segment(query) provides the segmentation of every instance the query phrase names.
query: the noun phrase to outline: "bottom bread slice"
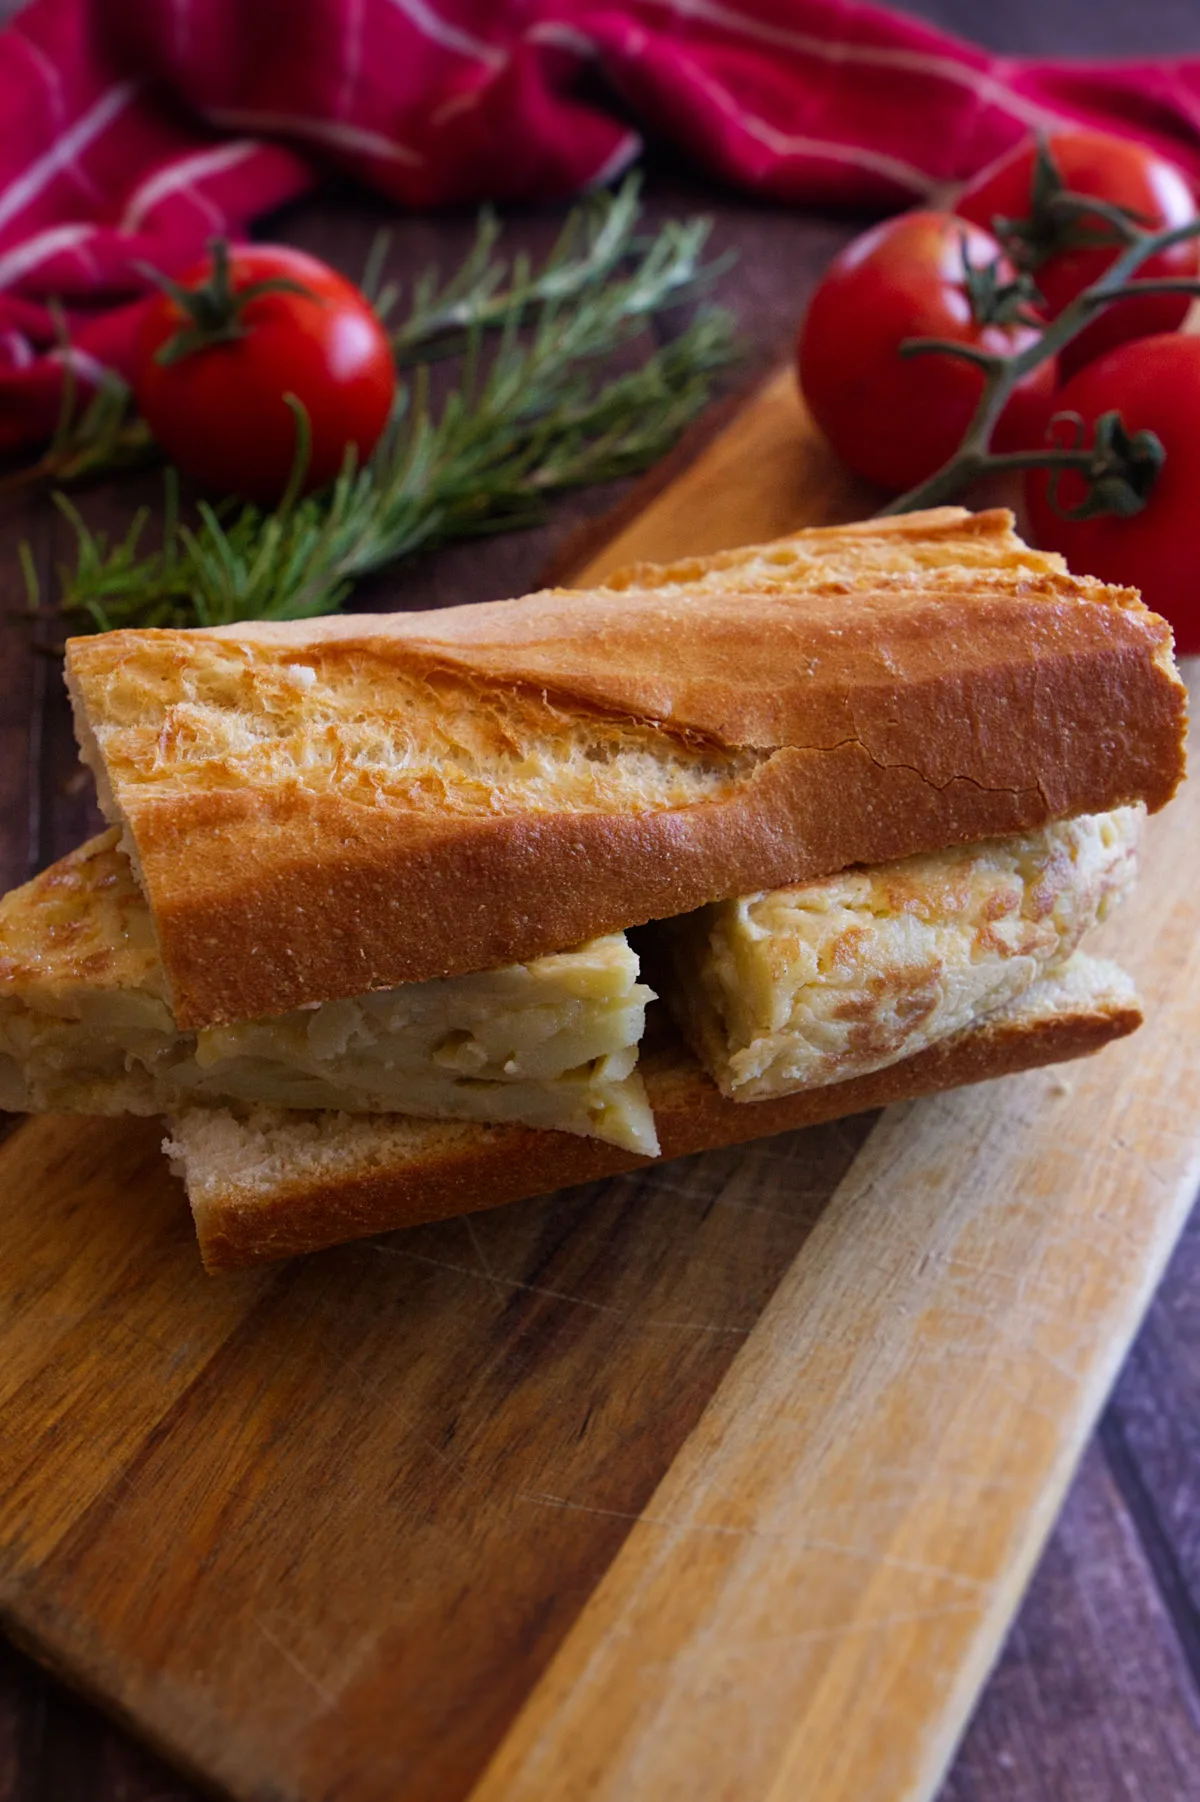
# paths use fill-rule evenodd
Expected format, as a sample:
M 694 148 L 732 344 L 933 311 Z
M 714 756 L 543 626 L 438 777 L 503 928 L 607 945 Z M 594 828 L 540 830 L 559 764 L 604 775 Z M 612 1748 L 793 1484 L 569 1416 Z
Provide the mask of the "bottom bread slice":
M 933 1092 L 1091 1053 L 1136 1029 L 1142 1017 L 1130 979 L 1112 962 L 1076 953 L 1058 973 L 1031 986 L 1019 999 L 977 1025 L 900 1062 L 857 1078 L 766 1100 L 740 1103 L 725 1098 L 678 1039 L 668 1032 L 643 1054 L 642 1067 L 662 1146 L 662 1159 L 646 1158 L 603 1142 L 528 1127 L 260 1108 L 241 1115 L 208 1108 L 186 1109 L 173 1118 L 164 1148 L 186 1185 L 205 1266 L 214 1271 L 289 1257 L 360 1237 L 494 1206 L 681 1156 L 820 1123 Z

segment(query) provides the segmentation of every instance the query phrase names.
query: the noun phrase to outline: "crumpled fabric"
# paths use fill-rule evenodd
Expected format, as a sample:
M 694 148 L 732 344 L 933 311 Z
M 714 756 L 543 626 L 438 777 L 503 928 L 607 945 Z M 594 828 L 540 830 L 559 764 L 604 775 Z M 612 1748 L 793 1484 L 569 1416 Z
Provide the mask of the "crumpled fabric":
M 670 141 L 716 178 L 787 203 L 892 210 L 925 200 L 977 171 L 1034 127 L 1084 122 L 1144 139 L 1200 177 L 1200 58 L 1104 65 L 997 57 L 887 9 L 839 0 L 32 0 L 0 34 L 0 451 L 44 440 L 58 415 L 66 357 L 84 389 L 108 368 L 128 376 L 138 316 L 149 284 L 138 263 L 178 274 L 215 234 L 239 235 L 253 219 L 310 188 L 327 169 L 351 175 L 405 209 L 477 201 L 565 197 L 612 179 L 639 155 L 642 128 Z M 61 303 L 68 343 L 47 302 Z

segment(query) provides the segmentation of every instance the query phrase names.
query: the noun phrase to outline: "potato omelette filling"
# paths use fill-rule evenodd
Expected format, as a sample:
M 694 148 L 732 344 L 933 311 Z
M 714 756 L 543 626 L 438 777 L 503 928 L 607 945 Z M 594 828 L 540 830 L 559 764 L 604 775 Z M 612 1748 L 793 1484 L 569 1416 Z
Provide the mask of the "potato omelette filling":
M 174 1024 L 146 904 L 113 828 L 0 902 L 0 1108 L 153 1114 L 191 1103 L 263 1103 L 289 1108 L 401 1113 L 489 1122 L 514 1122 L 601 1138 L 650 1156 L 658 1151 L 655 1127 L 636 1064 L 650 990 L 638 981 L 638 959 L 622 932 L 609 934 L 571 950 L 485 973 L 426 981 L 303 1008 L 272 1018 L 184 1033 Z
M 149 913 L 114 827 L 0 902 L 0 1108 L 151 1115 L 198 1103 L 386 1113 L 522 1124 L 596 1137 L 650 1156 L 658 1151 L 654 1121 L 636 1065 L 651 990 L 639 982 L 638 956 L 620 931 L 570 950 L 492 971 L 403 985 L 242 1023 L 182 1033 L 173 1022 Z M 1132 807 L 1050 825 L 1035 832 L 917 856 L 719 903 L 661 924 L 673 976 L 667 999 L 702 1063 L 727 1097 L 746 1102 L 840 1081 L 885 1067 L 988 1018 L 1058 971 L 1132 882 L 1144 809 Z
M 722 902 L 666 924 L 673 979 L 667 998 L 699 1058 L 727 1097 L 747 1102 L 849 1079 L 885 1067 L 984 1019 L 1060 968 L 1132 883 L 1144 809 L 1138 806 L 1061 822 L 1027 834 L 954 848 Z

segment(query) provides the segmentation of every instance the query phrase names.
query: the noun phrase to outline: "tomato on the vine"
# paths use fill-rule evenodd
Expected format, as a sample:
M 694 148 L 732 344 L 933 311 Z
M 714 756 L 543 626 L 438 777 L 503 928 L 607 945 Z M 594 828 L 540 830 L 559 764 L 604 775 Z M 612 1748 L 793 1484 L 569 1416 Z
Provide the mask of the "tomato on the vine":
M 997 234 L 1020 265 L 1030 271 L 1043 298 L 1045 315 L 1053 320 L 1075 296 L 1102 276 L 1122 249 L 1110 224 L 1096 214 L 1065 216 L 1052 210 L 1053 195 L 1063 191 L 1085 195 L 1125 209 L 1140 226 L 1157 231 L 1183 225 L 1196 218 L 1196 205 L 1187 178 L 1179 168 L 1144 145 L 1105 133 L 1069 128 L 1025 142 L 976 176 L 959 195 L 956 211 Z M 1190 296 L 1166 294 L 1119 301 L 1107 308 L 1060 353 L 1064 378 L 1120 342 L 1176 329 L 1189 309 Z M 1155 255 L 1139 266 L 1134 281 L 1195 277 L 1198 265 L 1197 242 L 1189 239 Z
M 1171 621 L 1179 653 L 1200 652 L 1200 594 L 1195 559 L 1197 503 L 1200 492 L 1200 337 L 1171 333 L 1126 343 L 1081 370 L 1056 396 L 1056 421 L 1051 424 L 1052 442 L 1063 447 L 1092 442 L 1097 419 L 1116 410 L 1127 433 L 1153 432 L 1166 452 L 1165 460 L 1150 482 L 1142 509 L 1125 518 L 1111 513 L 1076 519 L 1062 516 L 1084 505 L 1089 489 L 1083 476 L 1070 468 L 1054 475 L 1043 469 L 1031 469 L 1024 480 L 1032 530 L 1040 546 L 1063 552 L 1074 572 L 1139 588 L 1147 605 Z
M 948 214 L 919 210 L 888 220 L 859 237 L 834 259 L 814 295 L 799 335 L 798 363 L 801 388 L 817 423 L 846 463 L 861 476 L 894 495 L 926 479 L 954 454 L 976 408 L 983 386 L 983 370 L 955 354 L 932 352 L 909 358 L 900 356 L 900 345 L 918 337 L 948 339 L 985 352 L 1015 356 L 1039 336 L 1019 295 L 1010 288 L 1017 274 L 990 233 Z M 1038 441 L 1057 373 L 1051 357 L 1022 379 L 1002 417 L 994 440 L 1000 449 L 1014 449 Z
M 211 255 L 149 302 L 139 335 L 134 386 L 138 405 L 154 437 L 169 457 L 205 487 L 272 506 L 285 492 L 297 453 L 297 418 L 284 396 L 293 395 L 307 412 L 312 444 L 303 485 L 310 492 L 335 478 L 351 445 L 361 460 L 369 455 L 387 423 L 396 389 L 395 365 L 386 331 L 364 295 L 349 281 L 314 257 L 282 245 L 215 245 Z

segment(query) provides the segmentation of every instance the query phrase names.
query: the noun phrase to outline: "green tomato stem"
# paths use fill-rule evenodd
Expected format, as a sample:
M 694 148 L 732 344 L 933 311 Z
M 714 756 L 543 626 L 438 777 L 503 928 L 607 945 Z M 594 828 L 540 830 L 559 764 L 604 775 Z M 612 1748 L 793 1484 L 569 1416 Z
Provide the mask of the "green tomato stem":
M 880 508 L 880 516 L 890 516 L 945 504 L 958 498 L 967 485 L 991 471 L 1037 466 L 1042 452 L 993 453 L 990 445 L 997 423 L 1015 389 L 1034 368 L 1063 349 L 1090 324 L 1098 308 L 1132 295 L 1160 292 L 1200 294 L 1200 280 L 1138 283 L 1127 281 L 1147 259 L 1174 245 L 1200 237 L 1200 218 L 1158 233 L 1142 229 L 1125 219 L 1122 226 L 1130 239 L 1101 279 L 1077 295 L 1029 346 L 1009 357 L 946 341 L 919 338 L 902 345 L 900 355 L 911 356 L 939 352 L 955 355 L 979 366 L 985 377 L 975 413 L 955 454 L 927 479 Z M 1063 195 L 1061 199 L 1077 209 L 1099 210 L 1089 198 Z

